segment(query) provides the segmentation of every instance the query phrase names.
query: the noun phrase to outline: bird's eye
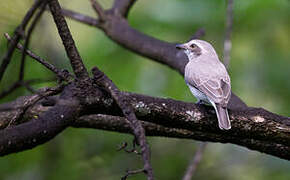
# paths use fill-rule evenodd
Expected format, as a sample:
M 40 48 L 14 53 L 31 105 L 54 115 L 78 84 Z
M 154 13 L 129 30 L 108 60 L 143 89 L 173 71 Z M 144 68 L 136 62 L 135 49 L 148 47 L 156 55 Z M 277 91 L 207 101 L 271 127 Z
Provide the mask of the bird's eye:
M 196 44 L 192 44 L 189 46 L 193 49 L 197 48 L 197 45 Z

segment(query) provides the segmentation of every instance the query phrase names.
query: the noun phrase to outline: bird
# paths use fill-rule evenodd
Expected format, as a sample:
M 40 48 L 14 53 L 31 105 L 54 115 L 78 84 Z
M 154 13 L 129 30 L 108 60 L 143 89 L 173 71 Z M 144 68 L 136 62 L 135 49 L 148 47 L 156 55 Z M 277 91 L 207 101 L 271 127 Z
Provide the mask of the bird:
M 176 49 L 183 50 L 189 60 L 185 67 L 184 79 L 191 92 L 198 100 L 197 104 L 206 104 L 214 106 L 218 121 L 218 125 L 221 130 L 227 130 L 231 129 L 231 124 L 228 113 L 227 106 L 231 96 L 231 83 L 230 78 L 226 69 L 222 62 L 220 61 L 216 52 L 212 45 L 204 40 L 195 39 L 183 44 L 176 44 Z

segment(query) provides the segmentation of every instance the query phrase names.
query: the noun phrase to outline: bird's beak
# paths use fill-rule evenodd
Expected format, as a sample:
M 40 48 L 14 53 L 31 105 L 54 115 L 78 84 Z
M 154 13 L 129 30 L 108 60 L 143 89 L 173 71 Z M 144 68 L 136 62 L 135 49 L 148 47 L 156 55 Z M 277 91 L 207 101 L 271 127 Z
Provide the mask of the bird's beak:
M 177 44 L 175 47 L 178 49 L 183 50 L 187 49 L 185 44 Z

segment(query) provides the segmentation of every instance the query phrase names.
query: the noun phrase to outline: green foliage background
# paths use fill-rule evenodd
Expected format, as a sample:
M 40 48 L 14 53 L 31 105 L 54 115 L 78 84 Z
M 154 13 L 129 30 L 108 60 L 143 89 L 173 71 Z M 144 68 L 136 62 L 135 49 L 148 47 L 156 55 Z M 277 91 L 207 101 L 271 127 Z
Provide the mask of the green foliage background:
M 236 0 L 234 6 L 234 26 L 232 40 L 233 47 L 229 72 L 232 80 L 232 90 L 250 106 L 262 107 L 281 115 L 290 116 L 290 54 L 289 50 L 290 46 L 289 36 L 290 32 L 290 6 L 288 0 Z M 134 169 L 143 166 L 140 158 L 130 154 L 116 151 L 118 145 L 123 141 L 131 141 L 133 137 L 123 134 L 86 129 L 73 129 L 69 128 L 50 142 L 31 150 L 0 158 L 0 180 L 19 180 L 99 179 L 103 180 L 120 179 L 127 168 Z M 123 90 L 155 96 L 172 98 L 185 101 L 194 102 L 195 100 L 185 85 L 183 78 L 173 70 L 134 54 L 111 41 L 100 30 L 72 21 L 68 20 L 73 36 L 88 69 L 97 65 Z M 139 0 L 132 9 L 129 16 L 129 23 L 135 28 L 147 34 L 166 41 L 175 42 L 185 42 L 198 28 L 203 27 L 206 31 L 205 39 L 213 44 L 222 59 L 222 55 L 225 21 L 225 0 L 220 0 Z M 215 180 L 224 179 L 251 180 L 283 180 L 290 179 L 290 162 L 249 150 L 230 144 L 211 143 L 206 150 L 202 161 L 195 175 L 195 179 L 204 179 Z M 198 143 L 191 140 L 186 140 L 162 138 L 148 138 L 152 149 L 152 161 L 157 180 L 172 180 L 181 179 L 188 163 L 194 153 Z M 70 69 L 60 38 L 56 34 L 56 28 L 49 13 L 45 13 L 31 40 L 31 49 L 58 67 Z M 0 33 L 8 32 L 12 33 L 33 1 L 29 0 L 13 0 L 0 3 Z M 54 77 L 51 73 L 31 59 L 27 57 L 25 79 Z M 1 92 L 16 80 L 19 69 L 20 53 L 16 52 L 5 76 L 0 85 Z M 65 7 L 96 17 L 88 1 L 78 1 L 62 0 L 61 4 Z M 0 101 L 1 103 L 12 100 L 19 96 L 30 94 L 24 89 L 20 89 Z M 6 52 L 6 41 L 1 34 L 0 41 L 0 58 Z M 45 83 L 33 86 L 36 88 L 56 85 L 53 83 Z M 101 0 L 103 7 L 110 7 L 112 1 Z M 145 179 L 143 174 L 129 178 L 133 180 Z

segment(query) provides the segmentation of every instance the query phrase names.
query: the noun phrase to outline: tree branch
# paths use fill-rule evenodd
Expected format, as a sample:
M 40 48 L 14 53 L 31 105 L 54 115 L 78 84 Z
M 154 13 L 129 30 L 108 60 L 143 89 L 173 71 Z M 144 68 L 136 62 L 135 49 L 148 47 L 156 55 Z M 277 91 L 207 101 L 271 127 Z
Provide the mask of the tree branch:
M 87 71 L 76 47 L 67 24 L 62 14 L 60 5 L 58 1 L 59 0 L 49 0 L 49 4 L 50 10 L 52 14 L 60 36 L 62 40 L 64 46 L 68 57 L 69 57 L 71 65 L 76 76 L 78 78 L 81 80 L 85 80 L 89 79 L 89 76 Z
M 197 39 L 198 39 L 205 35 L 205 30 L 203 28 L 199 28 L 201 29 L 198 29 L 190 39 L 190 40 Z
M 28 55 L 32 58 L 34 59 L 48 69 L 53 72 L 62 80 L 64 80 L 69 81 L 69 77 L 72 77 L 72 75 L 68 72 L 65 70 L 60 70 L 58 69 L 53 65 L 49 63 L 33 52 L 27 49 L 26 48 L 25 53 Z M 22 51 L 24 49 L 22 45 L 19 42 L 16 47 L 20 50 Z M 11 41 L 11 39 L 7 32 L 4 35 L 8 41 Z
M 175 138 L 182 138 L 213 142 L 230 143 L 236 144 L 245 147 L 249 149 L 254 150 L 268 154 L 285 159 L 290 160 L 290 147 L 288 143 L 288 145 L 282 144 L 277 140 L 266 139 L 271 136 L 266 135 L 263 139 L 266 140 L 256 140 L 261 138 L 256 138 L 254 134 L 260 133 L 259 130 L 249 130 L 252 135 L 245 137 L 240 137 L 236 135 L 243 132 L 245 130 L 236 129 L 237 133 L 232 132 L 225 134 L 215 132 L 211 132 L 208 130 L 195 130 L 186 127 L 193 127 L 189 122 L 180 122 L 181 125 L 177 127 L 167 126 L 166 123 L 162 123 L 163 125 L 157 120 L 152 120 L 151 119 L 149 123 L 147 118 L 142 121 L 142 125 L 146 131 L 146 136 L 159 136 Z M 83 116 L 76 120 L 73 126 L 79 128 L 92 128 L 124 133 L 132 133 L 130 126 L 125 118 L 115 116 L 105 115 L 97 114 L 99 115 L 91 115 Z M 284 132 L 285 138 L 289 140 L 289 126 Z M 235 118 L 234 120 L 239 122 L 244 120 Z M 265 128 L 268 126 L 266 125 L 260 128 Z M 163 116 L 162 118 L 171 118 Z M 173 119 L 169 119 L 170 122 Z M 159 124 L 152 123 L 154 122 Z M 277 132 L 278 134 L 281 132 Z M 235 136 L 231 135 L 235 134 Z
M 96 19 L 92 17 L 82 14 L 66 9 L 62 9 L 62 14 L 67 17 L 72 19 L 83 23 L 91 26 L 100 27 L 100 22 Z
M 123 114 L 129 122 L 134 134 L 138 144 L 139 144 L 141 148 L 141 152 L 144 164 L 144 167 L 142 171 L 146 173 L 148 178 L 146 179 L 151 180 L 153 180 L 153 170 L 150 161 L 150 150 L 149 146 L 146 141 L 145 132 L 141 124 L 137 118 L 133 109 L 128 101 L 125 96 L 122 95 L 122 94 L 112 81 L 102 72 L 96 67 L 94 67 L 92 71 L 94 76 L 94 82 L 95 82 L 102 87 L 108 92 L 109 92 L 112 97 L 116 102 L 121 109 Z
M 219 130 L 215 114 L 213 108 L 169 99 L 158 98 L 129 93 L 122 93 L 129 101 L 138 119 L 143 121 L 143 127 L 145 128 L 147 136 L 161 136 L 193 139 L 201 141 L 228 143 L 236 144 L 254 150 L 272 155 L 281 158 L 290 160 L 290 118 L 277 115 L 260 108 L 249 108 L 246 110 L 237 110 L 229 111 L 232 127 L 232 129 L 226 132 Z M 88 101 L 94 100 L 95 103 L 85 108 L 79 113 L 87 116 L 81 117 L 71 124 L 73 127 L 81 127 L 101 129 L 126 133 L 132 133 L 130 126 L 125 118 L 116 116 L 123 116 L 117 104 L 113 103 L 113 100 L 104 95 L 96 97 L 87 96 Z M 39 104 L 26 113 L 26 117 L 33 117 L 41 112 L 47 112 L 47 107 L 42 108 Z M 0 112 L 0 130 L 4 127 L 2 124 L 3 119 L 11 119 L 15 112 L 11 109 L 4 112 Z M 14 107 L 15 105 L 6 104 L 1 107 Z M 108 115 L 93 115 L 97 113 Z
M 230 53 L 232 45 L 231 41 L 231 37 L 233 22 L 233 0 L 227 0 L 227 4 L 226 21 L 226 28 L 224 44 L 224 52 L 223 61 L 227 69 L 229 68 L 230 58 Z
M 4 57 L 3 58 L 2 63 L 0 67 L 0 83 L 1 81 L 6 69 L 10 62 L 14 51 L 17 44 L 23 35 L 24 33 L 24 31 L 28 23 L 38 7 L 39 7 L 42 2 L 42 0 L 38 0 L 36 1 L 35 1 L 31 8 L 28 11 L 24 17 L 21 23 L 16 29 L 14 32 L 14 34 L 10 44 L 9 45 L 8 50 Z
M 101 5 L 95 0 L 90 0 L 92 5 L 92 6 L 97 14 L 98 14 L 99 20 L 100 21 L 104 21 L 105 19 L 105 13 Z
M 254 150 L 268 154 L 285 159 L 290 160 L 290 146 L 281 143 L 280 140 L 273 140 L 269 134 L 261 138 L 256 137 L 256 135 L 262 133 L 260 130 L 270 127 L 272 122 L 268 122 L 269 125 L 261 125 L 261 127 L 258 122 L 251 123 L 254 124 L 248 127 L 249 136 L 243 136 L 239 137 L 239 134 L 245 133 L 245 129 L 240 129 L 238 128 L 245 125 L 248 123 L 240 123 L 244 121 L 242 120 L 252 121 L 249 116 L 241 116 L 233 119 L 238 125 L 235 129 L 236 132 L 231 132 L 224 134 L 220 132 L 214 132 L 201 128 L 201 124 L 197 123 L 193 126 L 189 119 L 185 119 L 189 116 L 185 113 L 179 118 L 185 118 L 181 123 L 180 121 L 178 127 L 171 127 L 174 125 L 167 126 L 172 120 L 169 115 L 159 117 L 160 119 L 143 119 L 142 124 L 146 132 L 146 136 L 160 136 L 178 138 L 182 138 L 213 142 L 230 143 L 236 144 Z M 129 125 L 125 118 L 116 116 L 97 114 L 99 115 L 89 115 L 83 116 L 76 120 L 73 125 L 74 127 L 102 129 L 105 130 L 124 133 L 132 133 Z M 283 128 L 282 133 L 285 139 L 281 141 L 289 141 L 289 127 L 280 127 L 277 123 L 276 134 L 280 134 L 282 128 Z M 169 122 L 165 123 L 161 123 L 160 120 L 161 118 L 168 118 Z M 257 111 L 250 116 L 259 117 L 260 115 Z M 210 121 L 206 123 L 215 122 L 213 117 L 206 121 Z M 260 126 L 259 128 L 254 129 L 255 124 Z M 204 118 L 199 121 L 205 120 Z M 208 128 L 213 128 L 212 126 Z
M 14 91 L 22 86 L 22 83 L 30 85 L 33 84 L 38 84 L 47 82 L 51 82 L 56 81 L 56 78 L 51 78 L 49 79 L 34 79 L 22 81 L 18 81 L 14 83 L 8 88 L 0 93 L 0 99 L 8 95 Z
M 183 180 L 191 180 L 197 168 L 197 165 L 200 163 L 202 156 L 207 144 L 205 141 L 204 143 L 200 144 L 196 152 L 187 169 L 183 178 Z
M 21 63 L 19 77 L 19 81 L 22 81 L 24 77 L 24 73 L 25 63 L 26 54 L 25 50 L 28 48 L 30 40 L 30 38 L 34 29 L 41 17 L 45 9 L 47 2 L 45 1 L 43 1 L 41 7 L 39 11 L 35 16 L 35 17 L 32 22 L 27 32 L 27 35 L 25 37 L 25 42 L 22 51 Z
M 273 114 L 261 108 L 250 108 L 246 110 L 230 111 L 230 117 L 232 125 L 232 129 L 226 132 L 220 131 L 218 127 L 215 114 L 212 107 L 199 106 L 194 104 L 186 103 L 169 99 L 155 98 L 136 94 L 124 93 L 124 96 L 129 96 L 128 99 L 131 99 L 131 103 L 135 110 L 137 117 L 141 120 L 152 122 L 164 126 L 172 128 L 177 128 L 189 130 L 198 134 L 193 139 L 204 141 L 231 143 L 241 145 L 262 152 L 285 158 L 290 158 L 290 153 L 289 149 L 290 141 L 289 129 L 290 122 L 289 118 Z M 106 103 L 106 107 L 98 107 L 105 110 L 95 113 L 104 113 L 115 114 L 119 111 L 113 105 L 109 106 Z
M 14 152 L 24 151 L 22 150 L 30 149 L 36 146 L 44 143 L 50 140 L 68 126 L 73 119 L 73 118 L 77 116 L 79 111 L 79 106 L 78 101 L 72 98 L 71 93 L 65 90 L 63 94 L 56 105 L 52 108 L 38 116 L 34 116 L 32 120 L 22 124 L 4 129 L 0 131 L 0 157 Z M 28 103 L 33 103 L 33 101 L 37 101 L 37 97 L 31 97 L 33 98 L 28 98 L 29 102 Z M 25 104 L 23 101 L 23 107 L 27 106 L 27 102 Z M 18 112 L 17 110 L 13 112 L 18 116 Z M 51 93 L 51 91 L 47 91 L 46 93 Z M 22 109 L 22 107 L 17 109 Z M 2 122 L 4 120 L 1 118 Z
M 115 0 L 113 5 L 112 10 L 113 10 L 115 14 L 119 14 L 124 17 L 127 18 L 129 12 L 131 8 L 137 0 Z

